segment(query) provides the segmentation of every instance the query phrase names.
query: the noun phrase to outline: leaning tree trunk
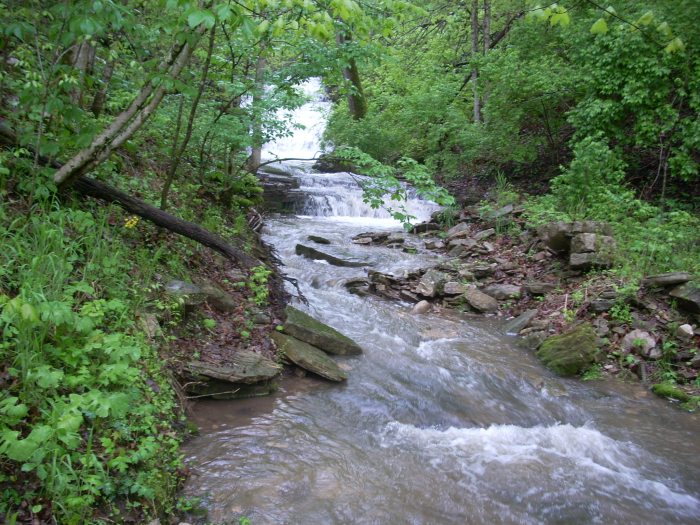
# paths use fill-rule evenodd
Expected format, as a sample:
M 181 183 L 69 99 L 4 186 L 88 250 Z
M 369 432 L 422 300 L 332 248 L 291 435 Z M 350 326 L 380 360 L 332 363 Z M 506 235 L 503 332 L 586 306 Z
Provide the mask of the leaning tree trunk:
M 483 44 L 484 56 L 487 55 L 491 47 L 491 39 L 490 35 L 491 27 L 491 0 L 484 0 L 483 31 Z M 484 86 L 482 99 L 480 106 L 482 107 L 486 106 L 489 95 L 488 91 Z
M 54 181 L 60 189 L 71 184 L 74 180 L 87 173 L 108 158 L 110 154 L 132 136 L 156 110 L 166 92 L 166 88 L 162 84 L 156 87 L 149 81 L 141 90 L 133 100 L 127 109 L 118 115 L 106 129 L 95 137 L 89 146 L 78 152 L 54 173 Z M 189 61 L 196 43 L 191 45 L 187 41 L 174 45 L 168 56 L 161 64 L 159 70 L 172 79 L 176 78 Z M 194 32 L 197 42 L 206 29 L 202 23 Z

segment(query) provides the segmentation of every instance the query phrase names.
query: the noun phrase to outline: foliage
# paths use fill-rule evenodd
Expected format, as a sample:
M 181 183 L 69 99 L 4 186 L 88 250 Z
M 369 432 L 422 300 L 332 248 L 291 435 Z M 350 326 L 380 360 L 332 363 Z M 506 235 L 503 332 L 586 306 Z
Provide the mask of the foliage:
M 62 523 L 83 523 L 95 520 L 94 510 L 101 507 L 107 510 L 119 500 L 148 514 L 171 509 L 180 466 L 179 438 L 172 426 L 176 420 L 174 395 L 155 351 L 135 328 L 135 307 L 129 274 L 131 264 L 127 252 L 107 236 L 107 214 L 91 215 L 82 211 L 45 206 L 29 216 L 3 220 L 0 229 L 5 249 L 0 255 L 2 271 L 0 278 L 0 322 L 2 333 L 3 390 L 0 399 L 0 456 L 4 459 L 0 481 L 6 492 L 0 504 L 0 514 L 12 515 L 22 501 L 31 502 L 38 516 L 52 515 Z

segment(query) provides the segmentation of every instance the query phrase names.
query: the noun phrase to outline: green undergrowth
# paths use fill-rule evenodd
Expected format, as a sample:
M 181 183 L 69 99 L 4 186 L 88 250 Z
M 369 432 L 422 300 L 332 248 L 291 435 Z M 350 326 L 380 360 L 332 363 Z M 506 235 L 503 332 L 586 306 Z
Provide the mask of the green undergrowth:
M 158 267 L 176 273 L 180 270 L 161 253 L 133 240 L 135 219 L 126 219 L 121 211 L 97 206 L 90 210 L 48 202 L 26 210 L 0 206 L 0 328 L 2 335 L 0 350 L 0 513 L 8 521 L 29 519 L 70 524 L 120 522 L 126 513 L 147 517 L 171 512 L 175 507 L 175 495 L 181 468 L 179 427 L 183 426 L 171 382 L 155 347 L 148 342 L 138 323 L 138 313 L 148 306 L 145 287 Z

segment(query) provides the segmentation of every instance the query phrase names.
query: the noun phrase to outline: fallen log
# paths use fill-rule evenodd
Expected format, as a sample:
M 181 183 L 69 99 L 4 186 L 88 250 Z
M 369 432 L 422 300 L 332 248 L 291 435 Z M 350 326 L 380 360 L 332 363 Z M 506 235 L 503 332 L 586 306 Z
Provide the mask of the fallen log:
M 146 202 L 98 180 L 83 175 L 76 180 L 73 187 L 78 193 L 108 202 L 117 204 L 129 212 L 142 218 L 158 226 L 193 240 L 218 252 L 244 267 L 251 268 L 262 264 L 262 262 L 246 253 L 240 247 L 232 245 L 223 238 L 197 224 L 181 219 Z M 17 138 L 13 131 L 4 123 L 0 121 L 0 143 L 12 146 L 17 145 Z M 39 155 L 39 161 L 44 164 L 58 169 L 63 165 L 59 162 Z M 31 146 L 24 147 L 31 151 Z

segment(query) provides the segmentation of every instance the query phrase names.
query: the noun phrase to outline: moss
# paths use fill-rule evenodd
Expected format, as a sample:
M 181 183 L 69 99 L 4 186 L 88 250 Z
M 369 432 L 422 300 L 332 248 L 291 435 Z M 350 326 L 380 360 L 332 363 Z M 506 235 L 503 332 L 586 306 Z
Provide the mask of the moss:
M 596 334 L 594 328 L 588 323 L 584 323 L 566 333 L 553 336 L 544 341 L 537 352 L 537 356 L 542 360 L 544 364 L 558 374 L 564 376 L 573 376 L 587 369 L 594 361 L 596 350 Z
M 362 349 L 352 340 L 331 327 L 317 320 L 305 313 L 293 307 L 289 306 L 286 308 L 287 320 L 283 328 L 283 332 L 329 353 L 340 355 L 352 355 L 362 353 Z
M 668 383 L 659 383 L 652 386 L 652 390 L 655 394 L 659 396 L 677 400 L 683 402 L 683 403 L 687 402 L 691 399 L 690 396 L 676 386 L 672 384 Z

